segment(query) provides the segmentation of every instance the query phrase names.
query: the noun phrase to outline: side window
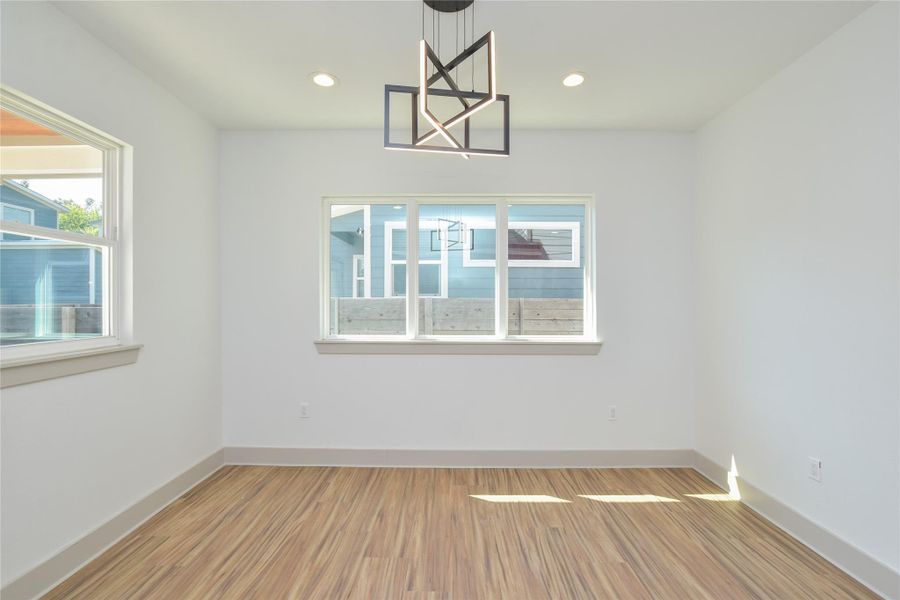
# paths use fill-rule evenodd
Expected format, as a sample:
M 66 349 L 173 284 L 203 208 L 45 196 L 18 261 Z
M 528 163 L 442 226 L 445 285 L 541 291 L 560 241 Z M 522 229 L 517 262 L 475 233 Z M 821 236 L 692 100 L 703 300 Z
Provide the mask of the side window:
M 0 157 L 4 166 L 0 190 L 0 344 L 8 351 L 36 353 L 23 347 L 40 343 L 41 352 L 59 352 L 61 343 L 68 349 L 115 342 L 119 327 L 115 319 L 119 280 L 116 269 L 119 249 L 117 221 L 123 144 L 65 116 L 4 90 L 0 98 Z

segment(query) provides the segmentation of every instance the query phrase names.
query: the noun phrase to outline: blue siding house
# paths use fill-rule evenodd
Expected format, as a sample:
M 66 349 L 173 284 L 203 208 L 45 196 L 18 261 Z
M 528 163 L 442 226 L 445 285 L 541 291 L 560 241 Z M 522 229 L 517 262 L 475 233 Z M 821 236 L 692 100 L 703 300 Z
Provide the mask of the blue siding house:
M 509 298 L 564 298 L 579 299 L 583 297 L 584 209 L 582 205 L 514 205 L 509 208 Z M 406 252 L 405 207 L 382 204 L 332 207 L 330 250 L 331 297 L 336 298 L 385 298 L 405 295 Z M 420 208 L 419 257 L 420 297 L 455 298 L 494 298 L 495 232 L 493 206 L 467 205 L 463 214 L 456 214 L 458 207 L 424 205 Z
M 99 334 L 102 297 L 102 256 L 98 250 L 59 241 L 2 233 L 0 239 L 0 338 L 5 343 L 26 341 L 31 338 L 44 339 L 60 334 Z M 4 180 L 0 186 L 0 208 L 3 220 L 58 229 L 59 215 L 68 211 L 66 207 L 13 181 Z
M 0 204 L 2 204 L 2 220 L 12 221 L 55 229 L 58 227 L 58 213 L 68 211 L 65 207 L 27 188 L 12 181 L 4 180 L 0 189 Z

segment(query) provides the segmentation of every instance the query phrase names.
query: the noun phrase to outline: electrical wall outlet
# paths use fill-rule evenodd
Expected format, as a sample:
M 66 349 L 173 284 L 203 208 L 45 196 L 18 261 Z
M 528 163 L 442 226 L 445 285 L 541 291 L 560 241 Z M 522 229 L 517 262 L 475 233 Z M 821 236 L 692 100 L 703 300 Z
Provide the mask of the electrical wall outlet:
M 822 461 L 818 459 L 813 457 L 809 457 L 809 477 L 815 481 L 820 482 L 822 481 Z
M 613 421 L 617 420 L 617 407 L 614 405 L 610 405 L 608 409 L 608 420 Z
M 304 402 L 305 403 L 300 403 L 299 418 L 303 419 L 307 419 L 310 417 L 309 408 L 309 404 Z

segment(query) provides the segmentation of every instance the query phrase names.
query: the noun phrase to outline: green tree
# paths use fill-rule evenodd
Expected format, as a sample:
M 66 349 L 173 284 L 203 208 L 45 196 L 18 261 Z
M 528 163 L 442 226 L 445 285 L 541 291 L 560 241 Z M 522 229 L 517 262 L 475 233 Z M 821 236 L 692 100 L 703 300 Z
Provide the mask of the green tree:
M 60 212 L 58 219 L 58 229 L 90 235 L 98 235 L 100 226 L 102 222 L 102 214 L 98 207 L 95 207 L 95 200 L 88 198 L 85 202 L 85 206 L 82 206 L 71 200 L 59 199 L 58 202 L 68 208 L 68 212 Z

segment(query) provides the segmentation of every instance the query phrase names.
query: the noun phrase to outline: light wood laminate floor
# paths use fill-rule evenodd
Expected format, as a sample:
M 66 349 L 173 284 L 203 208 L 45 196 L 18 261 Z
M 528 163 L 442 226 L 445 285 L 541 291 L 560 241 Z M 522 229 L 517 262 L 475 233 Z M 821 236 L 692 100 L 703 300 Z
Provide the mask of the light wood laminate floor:
M 721 491 L 691 469 L 401 469 L 375 468 L 245 467 L 224 467 L 47 594 L 49 599 L 303 599 L 513 599 L 697 599 L 734 600 L 746 598 L 811 599 L 878 598 L 864 587 L 740 503 L 726 500 Z

